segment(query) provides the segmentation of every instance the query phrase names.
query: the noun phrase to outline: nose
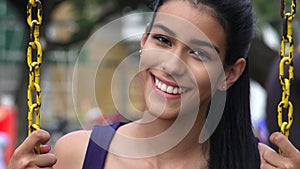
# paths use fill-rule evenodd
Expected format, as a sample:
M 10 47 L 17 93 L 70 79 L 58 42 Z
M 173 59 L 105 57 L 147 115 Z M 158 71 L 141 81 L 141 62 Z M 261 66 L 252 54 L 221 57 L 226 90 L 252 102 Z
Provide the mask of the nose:
M 166 57 L 165 58 L 162 65 L 163 70 L 164 70 L 168 73 L 172 75 L 183 75 L 185 72 L 187 68 L 186 69 L 186 65 L 180 56 L 173 53 L 174 54 L 170 54 Z

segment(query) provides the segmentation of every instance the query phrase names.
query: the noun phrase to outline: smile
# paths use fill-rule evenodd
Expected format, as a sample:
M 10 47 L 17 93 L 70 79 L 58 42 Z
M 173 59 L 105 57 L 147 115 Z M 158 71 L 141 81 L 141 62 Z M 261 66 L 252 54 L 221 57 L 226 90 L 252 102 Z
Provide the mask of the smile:
M 177 86 L 169 84 L 168 84 L 165 82 L 163 82 L 156 77 L 155 76 L 151 76 L 153 77 L 154 84 L 157 89 L 167 94 L 174 95 L 180 95 L 185 93 L 190 90 L 187 88 Z
M 169 94 L 183 94 L 185 92 L 185 88 L 177 87 L 168 85 L 160 81 L 156 78 L 155 79 L 155 83 L 156 87 L 165 92 Z

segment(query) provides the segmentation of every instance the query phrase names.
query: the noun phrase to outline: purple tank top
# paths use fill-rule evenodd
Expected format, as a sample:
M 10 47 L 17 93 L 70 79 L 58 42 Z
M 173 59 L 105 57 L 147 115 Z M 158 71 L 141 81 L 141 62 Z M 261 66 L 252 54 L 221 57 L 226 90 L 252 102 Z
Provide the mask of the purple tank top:
M 127 123 L 121 122 L 119 122 L 114 124 L 106 126 L 94 126 L 91 134 L 86 153 L 83 165 L 83 169 L 103 169 L 104 167 L 108 149 L 111 141 L 117 129 L 118 128 Z

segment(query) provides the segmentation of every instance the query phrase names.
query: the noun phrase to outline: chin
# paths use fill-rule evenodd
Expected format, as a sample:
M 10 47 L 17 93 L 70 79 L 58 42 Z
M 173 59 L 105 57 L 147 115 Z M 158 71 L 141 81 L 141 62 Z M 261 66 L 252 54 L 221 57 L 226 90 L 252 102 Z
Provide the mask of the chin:
M 160 105 L 153 105 L 152 103 L 152 107 L 148 107 L 145 112 L 146 116 L 148 115 L 153 120 L 159 119 L 162 120 L 176 120 L 180 111 L 180 109 L 177 110 L 173 108 L 168 108 L 164 106 Z

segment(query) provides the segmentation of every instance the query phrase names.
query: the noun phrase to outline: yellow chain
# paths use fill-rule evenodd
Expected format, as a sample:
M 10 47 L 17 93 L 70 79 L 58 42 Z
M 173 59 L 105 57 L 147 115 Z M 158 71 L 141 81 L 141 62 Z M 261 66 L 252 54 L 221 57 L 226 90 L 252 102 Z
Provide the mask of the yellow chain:
M 296 14 L 296 0 L 291 0 L 291 4 L 290 11 L 286 11 L 286 0 L 281 0 L 281 16 L 284 20 L 283 25 L 283 33 L 281 41 L 281 49 L 280 54 L 281 60 L 279 66 L 279 77 L 280 83 L 282 87 L 282 98 L 279 104 L 278 105 L 278 124 L 282 133 L 287 137 L 289 136 L 289 130 L 292 125 L 293 121 L 293 105 L 291 101 L 289 101 L 290 95 L 290 89 L 291 81 L 293 80 L 294 76 L 293 58 L 294 56 L 294 46 L 292 34 L 293 34 L 293 29 L 292 24 Z M 287 121 L 283 121 L 283 109 L 286 109 L 287 115 L 288 116 Z M 285 72 L 285 66 L 288 66 L 288 74 L 286 77 Z M 286 55 L 286 47 L 288 47 L 288 52 Z
M 42 3 L 38 0 L 29 0 L 27 7 L 27 22 L 30 28 L 30 39 L 27 50 L 27 62 L 29 69 L 29 81 L 27 94 L 28 96 L 28 136 L 34 131 L 40 129 L 40 117 L 41 95 L 41 91 L 39 83 L 40 83 L 40 67 L 42 63 L 42 47 L 39 41 L 39 32 L 42 21 Z M 32 15 L 33 9 L 35 9 L 37 15 L 34 19 Z M 35 149 L 37 153 L 40 153 L 40 148 L 38 145 Z M 36 53 L 33 55 L 33 51 Z

